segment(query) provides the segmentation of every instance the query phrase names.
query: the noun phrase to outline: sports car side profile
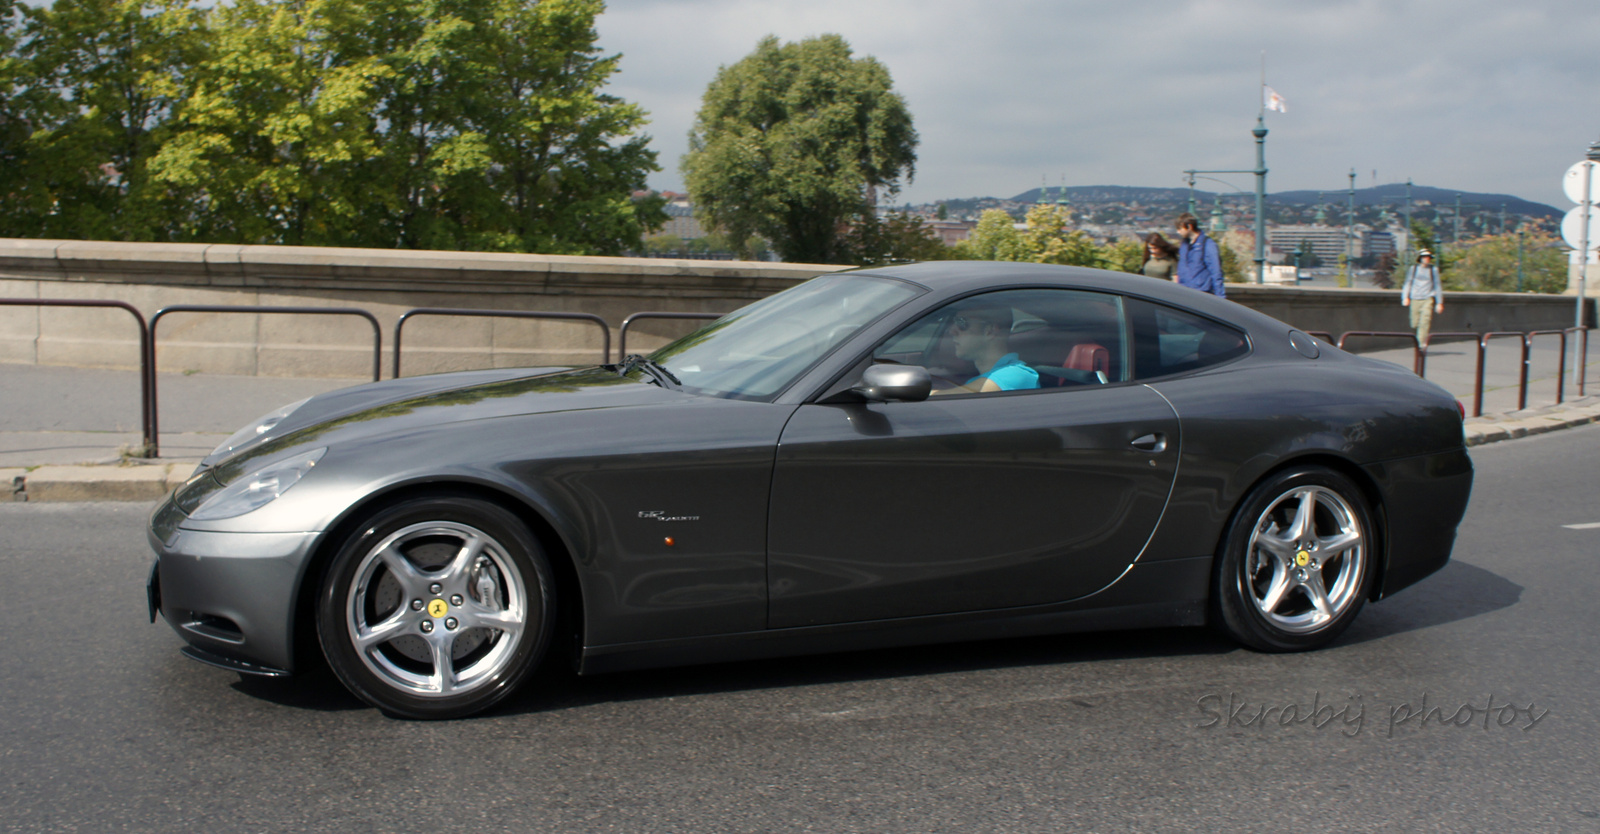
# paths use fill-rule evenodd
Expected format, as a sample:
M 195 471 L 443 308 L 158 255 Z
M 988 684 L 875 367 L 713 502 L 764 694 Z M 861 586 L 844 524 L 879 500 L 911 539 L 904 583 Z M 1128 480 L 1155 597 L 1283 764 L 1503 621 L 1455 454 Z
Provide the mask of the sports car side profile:
M 1314 649 L 1336 638 L 1362 610 L 1446 564 L 1473 479 L 1458 404 L 1446 391 L 1395 366 L 1351 355 L 1247 308 L 1166 282 L 1084 268 L 945 261 L 823 275 L 734 312 L 652 353 L 605 366 L 478 371 L 398 379 L 331 392 L 280 409 L 232 436 L 152 514 L 148 537 L 158 556 L 148 584 L 150 603 L 184 639 L 189 657 L 246 674 L 286 675 L 322 657 L 351 692 L 394 716 L 456 718 L 488 707 L 516 688 L 540 663 L 569 658 L 581 673 L 924 643 L 1134 627 L 1213 625 L 1247 647 L 1268 652 Z

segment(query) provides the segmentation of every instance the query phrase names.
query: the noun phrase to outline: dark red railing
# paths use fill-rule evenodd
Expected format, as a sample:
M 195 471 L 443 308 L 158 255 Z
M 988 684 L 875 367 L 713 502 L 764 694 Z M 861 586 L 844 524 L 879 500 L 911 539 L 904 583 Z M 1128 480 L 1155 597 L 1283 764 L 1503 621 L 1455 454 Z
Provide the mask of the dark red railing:
M 1347 341 L 1352 337 L 1369 338 L 1402 338 L 1410 341 L 1414 349 L 1413 370 L 1420 376 L 1422 375 L 1423 361 L 1423 347 L 1413 332 L 1407 331 L 1347 331 L 1340 336 L 1337 342 L 1337 348 L 1344 349 Z

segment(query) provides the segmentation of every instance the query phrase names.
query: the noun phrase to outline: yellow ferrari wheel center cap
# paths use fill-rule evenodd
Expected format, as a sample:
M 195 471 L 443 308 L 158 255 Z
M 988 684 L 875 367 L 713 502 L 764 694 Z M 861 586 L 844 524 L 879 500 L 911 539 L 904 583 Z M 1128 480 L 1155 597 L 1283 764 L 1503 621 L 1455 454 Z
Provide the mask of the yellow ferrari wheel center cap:
M 427 610 L 430 616 L 436 618 L 442 617 L 447 614 L 449 609 L 447 603 L 442 599 L 434 599 L 428 605 Z
M 1310 558 L 1308 551 L 1301 550 L 1296 554 L 1295 561 L 1297 565 L 1302 567 L 1308 565 Z

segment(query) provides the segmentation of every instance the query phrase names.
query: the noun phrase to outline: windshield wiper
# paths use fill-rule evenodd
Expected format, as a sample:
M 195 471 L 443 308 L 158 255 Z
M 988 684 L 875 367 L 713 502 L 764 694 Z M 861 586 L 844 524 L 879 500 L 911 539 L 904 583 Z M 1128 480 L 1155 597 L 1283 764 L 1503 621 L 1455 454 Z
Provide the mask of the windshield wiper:
M 619 375 L 625 376 L 635 368 L 640 368 L 648 372 L 656 384 L 661 387 L 667 387 L 664 382 L 670 382 L 674 388 L 682 387 L 681 381 L 663 366 L 646 356 L 639 354 L 634 354 L 626 356 L 618 370 Z

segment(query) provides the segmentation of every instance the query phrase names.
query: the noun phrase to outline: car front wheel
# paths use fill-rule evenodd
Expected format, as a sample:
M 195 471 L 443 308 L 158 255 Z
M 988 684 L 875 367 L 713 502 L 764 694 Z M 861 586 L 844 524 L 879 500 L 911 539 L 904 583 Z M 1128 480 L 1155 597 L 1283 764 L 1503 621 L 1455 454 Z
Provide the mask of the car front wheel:
M 522 522 L 500 506 L 473 498 L 441 496 L 411 499 L 374 513 L 345 540 L 329 567 L 319 598 L 317 624 L 320 643 L 333 671 L 354 694 L 391 714 L 416 718 L 457 718 L 485 709 L 511 692 L 536 666 L 549 642 L 554 606 L 552 573 L 544 553 Z
M 1255 487 L 1243 501 L 1229 527 L 1217 567 L 1213 586 L 1221 628 L 1242 644 L 1261 651 L 1282 652 L 1316 648 L 1333 640 L 1352 622 L 1367 598 L 1375 569 L 1374 528 L 1371 511 L 1360 489 L 1341 473 L 1321 467 L 1301 467 L 1278 472 Z

